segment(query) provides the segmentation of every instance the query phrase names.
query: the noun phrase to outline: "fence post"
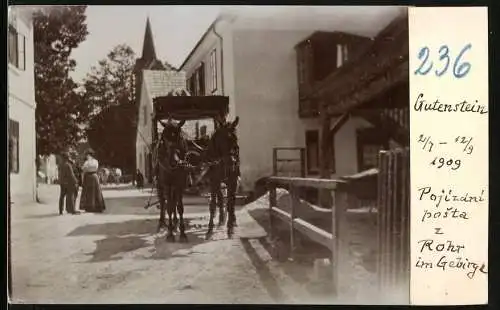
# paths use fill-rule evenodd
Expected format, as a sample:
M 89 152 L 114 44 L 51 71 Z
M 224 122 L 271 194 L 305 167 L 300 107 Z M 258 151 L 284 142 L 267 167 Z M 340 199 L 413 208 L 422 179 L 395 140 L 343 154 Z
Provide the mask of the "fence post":
M 297 189 L 292 183 L 290 186 L 290 203 L 291 209 L 290 216 L 291 214 L 290 229 L 290 257 L 293 261 L 294 258 L 295 244 L 295 237 L 294 220 L 296 217 L 296 208 L 298 199 L 297 194 Z
M 268 182 L 269 194 L 269 211 L 270 231 L 270 237 L 272 238 L 274 234 L 273 232 L 274 228 L 273 212 L 272 208 L 276 206 L 277 206 L 276 188 L 275 184 L 270 181 Z
M 273 148 L 273 176 L 277 176 L 277 148 Z
M 390 171 L 389 163 L 390 159 L 388 151 L 381 151 L 380 154 L 379 185 L 380 191 L 378 211 L 378 215 L 379 221 L 378 220 L 379 240 L 379 288 L 382 293 L 387 287 L 387 274 L 388 270 L 387 263 L 387 251 L 388 247 L 387 236 L 389 233 L 387 229 L 389 225 L 389 220 L 388 215 L 390 214 L 388 209 L 390 200 L 389 193 L 390 181 L 389 177 Z
M 332 196 L 333 196 L 334 203 L 332 209 L 332 273 L 333 293 L 338 296 L 340 290 L 339 287 L 339 272 L 341 264 L 341 253 L 342 249 L 341 236 L 341 224 L 343 216 L 343 211 L 344 213 L 348 206 L 348 199 L 347 184 L 338 183 L 336 188 Z
M 410 175 L 409 148 L 404 148 L 402 156 L 402 169 L 401 183 L 402 187 L 401 200 L 401 232 L 401 250 L 402 272 L 401 285 L 408 285 L 409 281 L 410 263 L 410 255 L 411 251 L 409 242 L 410 234 L 409 228 L 410 228 L 409 218 L 410 210 Z M 409 293 L 407 296 L 409 297 Z

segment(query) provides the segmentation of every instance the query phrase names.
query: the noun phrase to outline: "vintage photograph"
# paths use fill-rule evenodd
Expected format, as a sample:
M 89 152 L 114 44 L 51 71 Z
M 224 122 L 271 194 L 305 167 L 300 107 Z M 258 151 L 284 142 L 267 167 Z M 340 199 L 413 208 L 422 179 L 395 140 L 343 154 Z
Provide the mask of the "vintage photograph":
M 8 284 L 11 303 L 72 303 L 251 304 L 409 304 L 410 250 L 408 8 L 400 6 L 10 6 L 8 14 Z

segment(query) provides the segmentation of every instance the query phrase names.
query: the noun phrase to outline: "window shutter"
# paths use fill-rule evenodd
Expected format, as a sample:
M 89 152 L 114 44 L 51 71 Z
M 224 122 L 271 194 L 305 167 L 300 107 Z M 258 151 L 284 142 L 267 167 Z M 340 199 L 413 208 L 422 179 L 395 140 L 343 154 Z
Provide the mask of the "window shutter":
M 9 122 L 9 160 L 10 172 L 15 173 L 19 173 L 19 123 L 16 121 L 10 119 Z
M 206 63 L 202 62 L 199 68 L 198 79 L 199 77 L 200 96 L 206 95 L 205 94 L 205 64 Z
M 337 68 L 341 67 L 342 65 L 343 60 L 342 55 L 343 49 L 342 45 L 338 44 L 337 45 Z
M 212 52 L 211 57 L 211 73 L 212 87 L 211 91 L 213 92 L 217 90 L 218 85 L 217 84 L 217 61 L 216 50 L 215 48 Z
M 343 49 L 342 53 L 343 57 L 343 63 L 347 62 L 348 60 L 348 45 L 343 45 Z
M 8 59 L 10 63 L 17 67 L 18 66 L 18 62 L 17 57 L 18 59 L 17 42 L 18 38 L 17 37 L 17 33 L 15 29 L 12 25 L 9 25 L 8 38 Z
M 24 71 L 26 67 L 26 62 L 25 51 L 26 37 L 20 34 L 17 34 L 17 45 L 18 43 L 17 50 L 18 68 Z
M 308 173 L 313 173 L 319 171 L 319 150 L 320 152 L 319 143 L 319 130 L 307 130 L 306 133 L 306 149 L 307 167 Z

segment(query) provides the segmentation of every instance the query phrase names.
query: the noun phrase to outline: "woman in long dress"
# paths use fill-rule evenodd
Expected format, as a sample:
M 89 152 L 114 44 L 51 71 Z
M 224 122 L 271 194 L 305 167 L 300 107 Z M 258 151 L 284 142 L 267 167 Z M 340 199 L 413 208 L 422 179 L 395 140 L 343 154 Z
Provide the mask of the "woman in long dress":
M 101 213 L 105 208 L 105 204 L 101 189 L 100 187 L 99 180 L 97 173 L 99 166 L 98 161 L 94 158 L 94 154 L 92 150 L 88 150 L 86 153 L 86 160 L 82 166 L 83 176 L 83 183 L 81 196 L 80 203 L 80 210 L 84 210 L 87 212 L 96 212 Z

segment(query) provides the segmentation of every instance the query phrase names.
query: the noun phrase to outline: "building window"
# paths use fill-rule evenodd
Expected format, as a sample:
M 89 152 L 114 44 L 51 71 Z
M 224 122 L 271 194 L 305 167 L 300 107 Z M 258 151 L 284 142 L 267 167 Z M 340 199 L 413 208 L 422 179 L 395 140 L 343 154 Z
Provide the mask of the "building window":
M 319 172 L 319 130 L 311 130 L 306 132 L 306 151 L 307 165 L 307 169 L 308 173 L 315 173 Z
M 388 141 L 384 136 L 380 135 L 379 131 L 373 128 L 368 128 L 364 129 L 357 130 L 357 138 L 358 160 L 358 170 L 359 172 L 374 168 L 378 166 L 379 152 L 382 150 L 387 149 L 388 145 Z
M 348 46 L 346 45 L 337 44 L 337 68 L 341 67 L 341 66 L 347 62 L 348 58 Z
M 205 64 L 206 63 L 202 62 L 197 70 L 197 87 L 198 95 L 200 96 L 204 96 L 205 94 Z
M 19 122 L 9 119 L 9 169 L 11 173 L 19 173 Z
M 23 35 L 19 34 L 15 28 L 11 25 L 9 25 L 8 30 L 8 61 L 17 68 L 21 70 L 25 70 L 26 62 L 25 51 L 26 43 L 26 39 Z
M 342 51 L 342 55 L 343 63 L 346 63 L 348 60 L 348 47 L 347 45 L 343 45 Z
M 188 89 L 189 94 L 193 95 L 193 89 L 191 83 L 192 79 L 190 76 L 188 79 L 187 77 L 186 85 L 187 91 Z
M 215 49 L 211 52 L 210 57 L 210 62 L 211 82 L 211 91 L 212 93 L 216 91 L 217 89 L 217 74 L 216 49 Z
M 205 94 L 205 64 L 203 61 L 199 66 L 193 73 L 189 79 L 188 77 L 188 89 L 193 96 L 204 96 Z
M 190 92 L 193 96 L 197 96 L 198 94 L 197 95 L 196 79 L 197 81 L 196 75 L 196 71 L 195 74 L 192 75 L 189 80 L 189 86 Z
M 195 139 L 198 140 L 200 136 L 200 132 L 199 129 L 200 131 L 199 125 L 199 121 L 196 121 L 195 124 Z
M 307 172 L 310 174 L 319 173 L 320 169 L 320 149 L 321 151 L 320 144 L 320 136 L 318 130 L 311 130 L 306 132 L 306 158 Z M 335 156 L 335 148 L 332 147 L 331 154 L 331 160 L 329 165 L 330 173 L 335 173 L 336 169 Z M 332 145 L 333 147 L 334 140 L 332 140 Z
M 207 127 L 206 125 L 202 125 L 201 127 L 200 125 L 200 136 L 201 138 L 205 138 L 207 135 Z
M 366 144 L 362 146 L 362 163 L 361 161 L 362 170 L 365 170 L 373 168 L 378 166 L 378 154 L 381 149 L 379 145 L 370 144 Z

